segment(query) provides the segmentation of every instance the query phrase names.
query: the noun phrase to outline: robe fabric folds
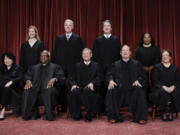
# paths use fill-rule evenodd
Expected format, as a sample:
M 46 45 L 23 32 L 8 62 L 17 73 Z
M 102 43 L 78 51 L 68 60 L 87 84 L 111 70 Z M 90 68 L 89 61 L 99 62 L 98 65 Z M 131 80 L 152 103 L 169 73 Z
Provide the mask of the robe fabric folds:
M 98 93 L 99 87 L 101 84 L 103 78 L 102 74 L 102 70 L 100 68 L 99 64 L 95 62 L 92 61 L 88 64 L 90 65 L 85 65 L 83 61 L 76 64 L 74 69 L 70 76 L 69 77 L 68 81 L 70 86 L 70 89 L 73 85 L 77 85 L 80 87 L 72 91 L 70 90 L 68 96 L 68 103 L 70 111 L 70 113 L 74 116 L 72 117 L 77 117 L 80 115 L 81 111 L 81 106 L 84 105 L 86 113 L 98 113 L 99 111 L 99 107 L 100 99 Z M 94 85 L 94 91 L 90 90 L 87 86 L 89 83 L 93 83 Z
M 124 106 L 128 106 L 129 111 L 132 112 L 134 120 L 136 121 L 143 120 L 147 120 L 147 111 L 146 90 L 146 77 L 143 68 L 139 62 L 130 59 L 127 63 L 122 60 L 116 61 L 117 62 L 113 63 L 106 76 L 106 83 L 108 87 L 108 85 L 110 80 L 113 80 L 117 85 L 112 90 L 108 90 L 106 97 L 106 105 L 108 113 L 108 118 L 109 120 L 113 119 L 119 121 L 117 120 L 121 118 L 120 113 L 120 108 Z M 143 87 L 132 86 L 132 84 L 137 80 L 138 80 L 142 86 Z
M 42 64 L 38 64 L 34 66 L 29 70 L 25 76 L 25 80 L 29 80 L 32 82 L 32 86 L 30 89 L 26 90 L 24 90 L 24 95 L 22 111 L 22 115 L 23 119 L 28 119 L 29 115 L 31 112 L 33 107 L 34 107 L 36 100 L 40 97 L 42 101 L 45 106 L 45 113 L 47 116 L 48 120 L 53 120 L 53 110 L 56 104 L 56 90 L 55 86 L 64 84 L 65 80 L 64 74 L 63 71 L 60 66 L 57 65 L 52 63 L 48 63 L 47 65 L 43 66 Z M 51 78 L 56 78 L 57 80 L 52 88 L 47 88 L 47 85 L 50 79 L 53 79 Z

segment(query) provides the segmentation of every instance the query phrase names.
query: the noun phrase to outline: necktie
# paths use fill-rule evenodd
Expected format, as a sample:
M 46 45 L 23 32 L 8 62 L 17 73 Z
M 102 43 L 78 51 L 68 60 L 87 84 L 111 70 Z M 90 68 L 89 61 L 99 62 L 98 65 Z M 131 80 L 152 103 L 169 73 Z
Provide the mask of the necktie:
M 106 37 L 107 41 L 109 38 L 108 34 Z

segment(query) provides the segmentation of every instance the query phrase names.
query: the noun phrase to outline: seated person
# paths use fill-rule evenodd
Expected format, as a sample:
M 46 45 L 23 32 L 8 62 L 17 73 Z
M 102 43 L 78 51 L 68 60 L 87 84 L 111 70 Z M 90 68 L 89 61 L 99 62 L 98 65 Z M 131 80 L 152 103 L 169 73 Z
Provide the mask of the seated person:
M 139 62 L 134 60 L 130 58 L 131 54 L 131 51 L 129 46 L 127 45 L 123 45 L 120 52 L 122 59 L 119 60 L 112 64 L 112 65 L 108 72 L 107 71 L 106 79 L 108 87 L 108 91 L 106 97 L 106 103 L 108 114 L 108 119 L 110 123 L 121 122 L 123 122 L 123 118 L 120 114 L 120 108 L 124 106 L 128 106 L 129 111 L 132 112 L 133 116 L 133 122 L 136 122 L 140 124 L 145 124 L 147 120 L 147 112 L 146 91 L 146 86 L 147 88 L 146 82 L 146 78 L 143 67 L 142 66 Z
M 91 121 L 92 120 L 91 115 L 92 113 L 96 113 L 95 114 L 99 112 L 99 107 L 98 103 L 99 99 L 97 93 L 98 89 L 103 77 L 102 76 L 102 71 L 97 63 L 93 61 L 91 61 L 92 53 L 90 49 L 86 48 L 84 50 L 83 48 L 82 55 L 83 61 L 80 62 L 76 64 L 74 70 L 70 75 L 68 80 L 70 85 L 70 91 L 68 95 L 68 103 L 71 115 L 73 116 L 74 120 L 80 120 L 82 116 L 81 113 L 81 108 L 82 104 L 84 105 L 86 113 L 86 115 L 85 117 L 87 122 Z
M 159 64 L 155 65 L 155 67 L 152 73 L 153 88 L 150 97 L 151 101 L 159 108 L 162 113 L 162 120 L 165 121 L 173 121 L 173 112 L 179 112 L 180 110 L 180 93 L 179 74 L 178 69 L 175 65 L 171 64 L 171 52 L 167 50 L 163 50 L 162 53 L 162 62 Z
M 26 84 L 24 88 L 25 89 L 24 94 L 22 113 L 22 118 L 25 120 L 29 120 L 30 116 L 30 114 L 39 96 L 45 106 L 45 114 L 43 115 L 43 119 L 45 120 L 52 121 L 54 118 L 53 111 L 56 104 L 56 90 L 55 85 L 61 84 L 65 83 L 65 79 L 64 74 L 60 66 L 57 65 L 50 62 L 49 63 L 50 56 L 50 52 L 49 52 L 45 50 L 41 52 L 40 59 L 41 63 L 33 66 L 27 73 L 25 76 Z
M 1 99 L 2 109 L 0 113 L 0 120 L 3 120 L 5 117 L 5 109 L 6 109 L 11 99 L 12 103 L 13 113 L 16 113 L 14 114 L 19 115 L 20 111 L 20 100 L 19 96 L 20 96 L 18 91 L 19 83 L 22 78 L 22 74 L 21 70 L 19 66 L 15 64 L 16 60 L 14 55 L 11 53 L 4 53 L 2 56 L 2 65 L 0 65 L 0 88 L 2 93 L 1 94 Z

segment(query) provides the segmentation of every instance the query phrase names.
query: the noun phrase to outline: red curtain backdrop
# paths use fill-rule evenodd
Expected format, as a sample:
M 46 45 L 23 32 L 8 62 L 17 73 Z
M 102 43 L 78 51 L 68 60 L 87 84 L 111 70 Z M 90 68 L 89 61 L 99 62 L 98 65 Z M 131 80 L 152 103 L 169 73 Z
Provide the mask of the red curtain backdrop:
M 173 62 L 180 67 L 180 24 L 180 1 L 178 0 L 0 0 L 0 55 L 6 51 L 10 51 L 14 53 L 17 58 L 17 62 L 19 62 L 19 55 L 21 44 L 25 41 L 25 37 L 26 29 L 29 25 L 36 25 L 39 31 L 41 39 L 45 44 L 46 49 L 50 50 L 52 52 L 55 40 L 57 36 L 64 33 L 64 20 L 68 18 L 72 19 L 75 24 L 74 32 L 81 36 L 86 47 L 92 48 L 94 40 L 100 35 L 102 34 L 102 20 L 108 19 L 112 21 L 113 25 L 113 29 L 112 33 L 120 38 L 122 44 L 125 43 L 129 44 L 132 48 L 133 52 L 137 46 L 141 35 L 145 32 L 150 32 L 154 37 L 157 45 L 162 49 L 170 49 L 173 53 Z

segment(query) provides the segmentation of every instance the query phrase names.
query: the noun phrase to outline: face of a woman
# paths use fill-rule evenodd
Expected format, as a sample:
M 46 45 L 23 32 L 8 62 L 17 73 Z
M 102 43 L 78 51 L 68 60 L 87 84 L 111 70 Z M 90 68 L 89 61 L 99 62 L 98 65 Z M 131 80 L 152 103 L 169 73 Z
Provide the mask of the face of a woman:
M 29 38 L 34 38 L 36 35 L 36 33 L 34 29 L 32 27 L 30 30 L 29 28 L 28 35 L 29 33 Z
M 146 33 L 144 36 L 144 44 L 150 44 L 151 42 L 151 38 L 149 33 Z
M 11 59 L 6 56 L 5 55 L 4 62 L 7 67 L 8 67 L 12 66 L 13 62 L 13 60 Z
M 169 63 L 171 59 L 171 57 L 167 51 L 166 51 L 162 53 L 162 62 L 165 63 Z

